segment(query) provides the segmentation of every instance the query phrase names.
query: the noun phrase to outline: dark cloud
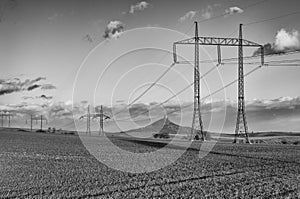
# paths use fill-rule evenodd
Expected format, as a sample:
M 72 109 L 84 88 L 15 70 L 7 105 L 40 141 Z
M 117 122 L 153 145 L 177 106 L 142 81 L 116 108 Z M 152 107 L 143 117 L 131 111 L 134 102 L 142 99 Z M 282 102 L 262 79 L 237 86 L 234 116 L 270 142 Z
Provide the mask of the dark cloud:
M 108 23 L 103 36 L 106 39 L 117 38 L 123 33 L 124 29 L 124 24 L 122 22 L 118 21 L 111 21 Z
M 48 100 L 54 98 L 51 96 L 42 95 L 37 98 L 39 98 Z
M 27 90 L 30 91 L 40 87 L 40 85 L 35 84 L 33 85 L 28 87 Z
M 31 79 L 27 79 L 23 81 L 18 78 L 8 79 L 0 79 L 0 95 L 10 94 L 11 93 L 25 91 L 30 91 L 40 87 L 40 85 L 36 84 L 38 82 L 46 79 L 43 77 L 38 77 L 38 78 L 30 80 Z

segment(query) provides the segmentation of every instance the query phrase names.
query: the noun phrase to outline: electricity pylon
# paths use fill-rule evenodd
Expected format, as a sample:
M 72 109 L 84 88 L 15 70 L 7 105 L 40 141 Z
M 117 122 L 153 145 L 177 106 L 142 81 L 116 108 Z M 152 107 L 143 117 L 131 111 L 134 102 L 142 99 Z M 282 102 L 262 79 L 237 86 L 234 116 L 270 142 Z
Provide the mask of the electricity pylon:
M 240 24 L 239 29 L 239 37 L 238 56 L 238 104 L 237 119 L 235 131 L 235 137 L 233 143 L 237 143 L 237 137 L 241 136 L 239 135 L 244 135 L 246 140 L 246 143 L 250 143 L 249 139 L 247 122 L 246 119 L 245 107 L 244 92 L 244 81 L 243 62 L 243 54 L 242 35 L 242 24 Z
M 103 107 L 101 104 L 99 112 L 100 113 L 94 114 L 93 118 L 95 118 L 99 117 L 99 126 L 100 126 L 99 130 L 99 134 L 100 136 L 104 134 L 104 120 L 109 119 L 110 119 L 110 117 L 104 114 L 103 111 Z
M 47 119 L 44 117 L 42 116 L 44 115 L 40 115 L 40 129 L 42 132 L 43 128 L 43 121 L 46 121 L 46 125 L 48 123 Z
M 3 129 L 4 125 L 4 114 L 5 113 L 1 112 L 1 126 Z
M 90 120 L 91 116 L 90 111 L 90 107 L 88 104 L 87 114 L 81 116 L 79 119 L 81 119 L 85 117 L 87 118 L 86 135 L 87 134 L 91 135 L 90 124 Z
M 87 125 L 86 134 L 87 134 L 91 135 L 90 124 L 90 107 L 88 104 L 87 117 L 86 115 L 87 119 Z
M 6 113 L 2 112 L 1 113 L 1 126 L 3 129 L 4 125 L 4 119 L 7 119 L 8 117 L 8 128 L 12 127 L 11 126 L 11 117 L 14 115 L 9 112 L 4 112 Z
M 103 108 L 101 104 L 100 108 L 99 113 L 95 113 L 91 114 L 90 111 L 90 106 L 88 106 L 87 114 L 80 117 L 79 119 L 81 119 L 85 117 L 87 118 L 87 127 L 86 134 L 92 135 L 91 134 L 90 124 L 91 118 L 95 119 L 93 118 L 99 118 L 99 124 L 100 126 L 99 131 L 99 135 L 103 135 L 104 131 L 104 125 L 103 121 L 106 119 L 107 119 L 111 118 L 103 113 Z
M 30 114 L 30 129 L 31 133 L 33 129 L 33 116 L 34 115 Z M 25 124 L 28 124 L 27 118 Z
M 40 122 L 40 131 L 44 130 L 43 129 L 43 123 L 45 120 L 45 124 L 48 124 L 48 122 L 47 118 L 42 115 L 33 117 L 32 113 L 30 116 L 30 128 L 32 132 L 33 128 L 33 121 L 35 121 L 37 125 L 38 121 Z
M 242 25 L 240 25 L 240 29 L 239 38 L 229 38 L 207 37 L 198 37 L 198 26 L 196 21 L 195 24 L 195 37 L 186 39 L 173 43 L 173 55 L 174 63 L 181 63 L 177 60 L 176 45 L 184 45 L 186 44 L 195 46 L 194 86 L 194 106 L 193 119 L 191 137 L 192 139 L 195 131 L 200 132 L 203 140 L 205 140 L 205 134 L 204 134 L 200 108 L 200 79 L 203 78 L 199 76 L 199 45 L 212 45 L 217 46 L 218 60 L 218 65 L 222 64 L 221 63 L 221 46 L 225 46 L 238 47 L 238 53 L 239 61 L 238 66 L 239 70 L 238 75 L 239 82 L 238 91 L 238 115 L 234 142 L 236 142 L 236 137 L 242 133 L 246 133 L 246 142 L 250 143 L 247 135 L 247 128 L 245 112 L 244 95 L 244 85 L 243 62 L 243 47 L 259 47 L 261 54 L 261 66 L 264 65 L 264 50 L 263 46 L 254 42 L 247 40 L 243 39 L 242 34 Z M 240 132 L 241 126 L 244 126 L 244 131 Z
M 201 115 L 200 100 L 200 81 L 199 62 L 199 42 L 198 29 L 198 25 L 196 21 L 195 24 L 195 49 L 194 54 L 195 52 L 194 59 L 194 104 L 193 117 L 191 133 L 191 138 L 192 140 L 195 136 L 196 139 L 199 139 L 200 134 L 203 141 L 205 140 L 205 136 L 203 130 L 203 124 Z

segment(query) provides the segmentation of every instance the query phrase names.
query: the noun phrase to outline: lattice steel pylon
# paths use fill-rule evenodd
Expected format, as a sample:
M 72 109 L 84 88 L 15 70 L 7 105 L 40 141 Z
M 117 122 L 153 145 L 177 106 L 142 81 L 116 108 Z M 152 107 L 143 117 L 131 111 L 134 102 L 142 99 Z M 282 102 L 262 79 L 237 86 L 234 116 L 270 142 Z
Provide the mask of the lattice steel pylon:
M 201 137 L 204 141 L 206 136 L 203 130 L 203 126 L 201 117 L 200 104 L 200 79 L 203 78 L 199 76 L 199 45 L 210 46 L 217 46 L 218 60 L 218 65 L 222 65 L 221 54 L 221 46 L 234 47 L 238 47 L 238 51 L 239 55 L 238 60 L 238 78 L 239 82 L 238 91 L 238 111 L 235 136 L 234 142 L 236 142 L 238 136 L 245 132 L 246 138 L 246 142 L 249 143 L 248 132 L 245 113 L 244 92 L 244 85 L 243 62 L 243 47 L 251 47 L 260 48 L 261 60 L 261 66 L 265 65 L 264 64 L 264 47 L 257 43 L 247 40 L 243 39 L 242 34 L 242 25 L 240 25 L 240 31 L 239 38 L 210 37 L 198 37 L 198 31 L 197 22 L 195 22 L 196 29 L 195 32 L 195 37 L 186 39 L 180 41 L 174 42 L 173 47 L 173 55 L 174 63 L 181 63 L 178 59 L 177 53 L 177 45 L 195 45 L 195 61 L 194 84 L 194 107 L 192 129 L 191 138 L 193 138 L 194 132 L 201 133 Z
M 99 133 L 100 136 L 104 134 L 104 120 L 109 119 L 110 119 L 110 117 L 104 114 L 103 110 L 103 106 L 101 104 L 100 108 L 99 113 L 94 115 L 94 119 L 95 118 L 99 117 L 99 122 L 100 126 Z
M 103 120 L 104 117 L 103 112 L 103 108 L 101 104 L 100 111 L 100 115 L 99 113 L 100 121 L 99 120 L 100 124 L 99 135 L 103 135 L 104 131 L 104 127 Z
M 242 28 L 242 24 L 240 24 L 239 27 L 239 37 L 238 56 L 238 104 L 237 119 L 235 131 L 235 137 L 233 143 L 237 143 L 238 139 L 241 135 L 245 135 L 246 143 L 250 143 L 249 139 L 247 122 L 246 119 L 244 93 L 244 80 L 243 61 L 243 43 Z
M 194 71 L 194 104 L 193 117 L 191 133 L 191 140 L 195 138 L 198 139 L 199 139 L 200 134 L 202 140 L 205 140 L 205 136 L 204 136 L 202 119 L 201 115 L 200 94 L 200 87 L 199 58 L 199 53 L 200 55 L 199 48 L 199 42 L 198 29 L 198 25 L 196 21 L 195 23 L 195 44 Z
M 90 125 L 90 107 L 88 104 L 87 117 L 86 115 L 87 119 L 87 125 L 86 134 L 91 134 Z

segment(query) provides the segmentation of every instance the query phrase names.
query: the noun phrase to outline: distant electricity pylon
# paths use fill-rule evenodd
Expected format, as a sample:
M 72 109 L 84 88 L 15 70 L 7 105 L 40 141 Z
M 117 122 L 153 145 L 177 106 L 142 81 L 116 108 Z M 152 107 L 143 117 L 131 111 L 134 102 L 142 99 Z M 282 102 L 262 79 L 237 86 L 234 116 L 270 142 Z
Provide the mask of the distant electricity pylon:
M 173 53 L 174 63 L 180 63 L 177 59 L 176 49 L 177 45 L 194 45 L 195 50 L 194 71 L 194 106 L 192 127 L 191 134 L 191 139 L 196 138 L 201 134 L 201 138 L 204 142 L 206 136 L 203 130 L 203 125 L 201 116 L 200 101 L 200 93 L 199 58 L 199 45 L 213 45 L 217 46 L 218 60 L 218 65 L 222 63 L 221 56 L 221 46 L 225 46 L 238 47 L 238 85 L 238 104 L 237 121 L 236 125 L 234 143 L 238 142 L 237 141 L 237 137 L 241 135 L 245 135 L 246 141 L 248 143 L 250 143 L 248 136 L 248 130 L 247 126 L 245 113 L 244 92 L 244 84 L 243 61 L 243 47 L 259 47 L 261 50 L 261 66 L 264 65 L 264 50 L 263 46 L 251 41 L 244 40 L 242 36 L 242 23 L 240 26 L 239 38 L 228 38 L 206 37 L 198 37 L 198 25 L 195 21 L 195 37 L 176 42 L 173 45 Z
M 37 125 L 38 121 L 40 122 L 40 129 L 42 132 L 43 128 L 43 122 L 45 121 L 46 124 L 48 124 L 48 120 L 43 115 L 37 116 L 33 116 L 31 113 L 30 116 L 30 130 L 33 131 L 33 121 L 35 121 Z M 26 119 L 26 124 L 28 123 Z
M 99 112 L 100 113 L 94 114 L 93 118 L 98 118 L 99 116 L 99 124 L 100 126 L 99 131 L 99 135 L 103 135 L 104 133 L 104 125 L 103 121 L 106 119 L 110 119 L 110 117 L 104 114 L 103 111 L 103 107 L 101 104 Z
M 99 113 L 95 113 L 91 114 L 90 111 L 90 107 L 88 104 L 88 107 L 87 114 L 80 117 L 79 119 L 81 119 L 85 117 L 87 118 L 87 125 L 86 134 L 87 134 L 91 135 L 90 122 L 91 120 L 89 119 L 94 118 L 92 119 L 97 118 L 99 118 L 99 124 L 100 126 L 99 131 L 99 135 L 103 135 L 104 131 L 104 125 L 103 121 L 106 119 L 110 119 L 111 118 L 103 113 L 103 108 L 101 104 L 100 108 Z
M 87 134 L 91 134 L 90 125 L 90 107 L 88 104 L 88 109 L 86 117 L 87 117 L 87 127 L 86 132 Z
M 6 127 L 10 128 L 11 126 L 11 117 L 14 115 L 9 112 L 1 112 L 1 126 L 3 129 L 4 125 L 4 120 L 8 120 L 8 126 Z

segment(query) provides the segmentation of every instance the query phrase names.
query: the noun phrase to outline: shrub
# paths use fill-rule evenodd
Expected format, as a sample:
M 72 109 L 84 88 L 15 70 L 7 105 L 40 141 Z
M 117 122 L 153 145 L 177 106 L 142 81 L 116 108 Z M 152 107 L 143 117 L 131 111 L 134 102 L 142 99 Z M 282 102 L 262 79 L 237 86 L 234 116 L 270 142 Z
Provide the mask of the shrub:
M 283 140 L 281 140 L 282 145 L 283 144 L 287 144 L 287 142 L 284 138 Z
M 294 141 L 293 144 L 296 145 L 300 144 L 300 143 L 299 139 L 298 141 Z

